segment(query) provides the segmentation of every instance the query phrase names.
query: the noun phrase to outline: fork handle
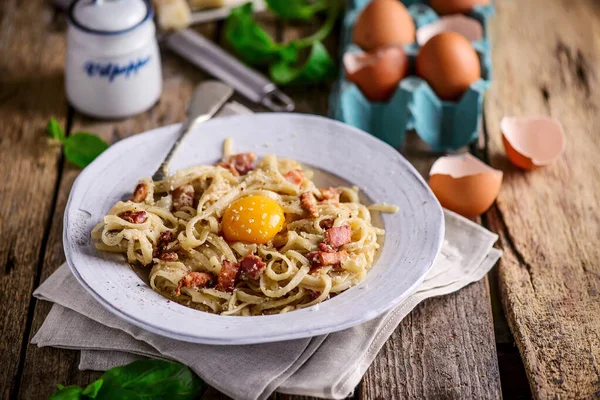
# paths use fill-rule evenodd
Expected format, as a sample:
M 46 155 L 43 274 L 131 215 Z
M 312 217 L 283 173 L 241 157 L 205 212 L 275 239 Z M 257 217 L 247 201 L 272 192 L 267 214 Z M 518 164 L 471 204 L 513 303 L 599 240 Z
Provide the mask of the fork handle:
M 179 147 L 181 143 L 191 130 L 192 126 L 196 123 L 201 121 L 196 120 L 192 121 L 186 120 L 182 125 L 179 130 L 178 136 L 165 158 L 157 170 L 152 177 L 152 181 L 161 181 L 167 178 L 169 174 L 169 164 Z

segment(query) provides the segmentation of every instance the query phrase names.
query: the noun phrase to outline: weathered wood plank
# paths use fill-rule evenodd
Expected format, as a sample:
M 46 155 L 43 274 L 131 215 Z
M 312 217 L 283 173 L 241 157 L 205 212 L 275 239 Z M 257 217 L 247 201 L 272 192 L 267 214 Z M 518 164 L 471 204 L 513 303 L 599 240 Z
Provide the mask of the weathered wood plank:
M 111 143 L 140 132 L 181 121 L 185 118 L 185 108 L 194 86 L 208 76 L 180 58 L 164 50 L 162 55 L 164 83 L 162 96 L 159 101 L 152 109 L 135 117 L 118 121 L 101 121 L 88 118 L 76 113 L 72 122 L 72 132 L 83 130 L 95 133 Z M 77 370 L 78 356 L 76 351 L 45 348 L 40 349 L 29 344 L 26 355 L 19 397 L 23 399 L 45 398 L 55 390 L 54 383 L 85 385 L 99 377 L 100 373 Z M 64 166 L 56 205 L 48 238 L 47 250 L 44 258 L 41 282 L 54 272 L 64 261 L 62 242 L 63 214 L 71 187 L 79 172 L 78 168 L 66 162 Z M 37 302 L 29 340 L 40 327 L 50 309 L 51 305 L 45 302 Z M 215 24 L 205 24 L 197 30 L 211 38 L 215 37 Z M 63 87 L 56 89 L 61 94 Z
M 0 198 L 0 267 L 0 301 L 2 311 L 0 315 L 0 358 L 2 365 L 0 372 L 0 398 L 7 398 L 15 392 L 27 338 L 26 333 L 31 321 L 33 309 L 29 307 L 31 293 L 38 280 L 38 271 L 45 246 L 45 234 L 50 221 L 60 166 L 61 154 L 59 148 L 49 142 L 43 133 L 49 117 L 55 115 L 63 124 L 67 113 L 64 94 L 62 73 L 65 50 L 65 39 L 58 29 L 61 23 L 54 19 L 53 11 L 44 0 L 21 2 L 14 0 L 0 1 L 0 93 Z
M 600 167 L 599 161 L 600 143 L 598 134 L 600 99 L 595 92 L 600 74 L 600 8 L 596 0 L 564 1 L 496 1 L 498 11 L 492 26 L 494 69 L 494 82 L 486 100 L 486 116 L 489 133 L 489 157 L 491 164 L 505 172 L 503 186 L 495 208 L 488 215 L 490 227 L 501 234 L 501 242 L 505 252 L 499 267 L 499 280 L 503 302 L 509 323 L 525 364 L 533 394 L 537 398 L 586 398 L 600 395 L 600 250 L 597 244 L 600 237 Z M 561 120 L 567 135 L 566 154 L 552 165 L 535 171 L 523 172 L 510 165 L 505 157 L 499 127 L 500 119 L 505 115 L 532 115 L 549 114 Z
M 489 304 L 487 298 L 485 281 L 481 281 L 468 286 L 460 291 L 443 297 L 426 300 L 404 319 L 382 349 L 365 375 L 360 398 L 371 399 L 397 399 L 434 398 L 457 399 L 475 398 L 480 399 L 496 399 L 501 397 L 500 384 Z
M 485 279 L 448 296 L 426 300 L 404 319 L 382 349 L 366 373 L 360 390 L 361 398 L 368 399 L 445 398 L 452 399 L 475 398 L 496 399 L 501 397 L 501 391 L 489 296 Z M 406 149 L 402 152 L 426 178 L 430 168 L 437 156 L 428 152 L 427 148 L 413 132 L 407 135 Z

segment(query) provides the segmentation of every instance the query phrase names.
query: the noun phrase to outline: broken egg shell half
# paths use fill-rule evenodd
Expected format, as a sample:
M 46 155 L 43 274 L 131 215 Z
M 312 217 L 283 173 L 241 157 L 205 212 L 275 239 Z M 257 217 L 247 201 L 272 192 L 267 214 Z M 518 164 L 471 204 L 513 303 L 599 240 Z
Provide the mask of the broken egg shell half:
M 464 154 L 440 157 L 433 165 L 430 171 L 429 185 L 443 207 L 448 209 L 468 218 L 473 218 L 482 214 L 491 207 L 498 195 L 503 177 L 503 172 L 492 168 L 470 154 Z
M 422 46 L 430 39 L 440 33 L 449 31 L 457 33 L 463 36 L 471 42 L 477 41 L 483 39 L 483 28 L 479 21 L 461 14 L 457 14 L 455 15 L 445 16 L 436 21 L 423 26 L 417 29 L 416 34 L 417 43 Z
M 500 124 L 505 149 L 508 159 L 516 166 L 523 169 L 533 169 L 550 164 L 565 151 L 565 134 L 561 123 L 555 119 L 548 117 L 504 117 Z
M 354 83 L 368 100 L 381 102 L 389 100 L 392 96 L 397 88 L 399 83 L 408 73 L 408 58 L 403 49 L 399 46 L 384 46 L 372 52 L 349 52 L 344 55 L 343 60 L 346 75 L 348 80 Z

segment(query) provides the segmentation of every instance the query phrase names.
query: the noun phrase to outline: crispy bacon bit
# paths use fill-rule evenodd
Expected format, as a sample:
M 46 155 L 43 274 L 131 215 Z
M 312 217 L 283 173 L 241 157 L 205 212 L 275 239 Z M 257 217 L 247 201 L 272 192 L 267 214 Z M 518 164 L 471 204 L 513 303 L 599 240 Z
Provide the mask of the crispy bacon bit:
M 225 158 L 220 162 L 215 165 L 220 166 L 230 170 L 233 175 L 237 176 L 242 175 L 246 175 L 250 171 L 254 169 L 253 164 L 257 158 L 256 154 L 252 152 L 246 153 L 241 153 L 230 156 Z
M 325 189 L 320 189 L 321 198 L 321 202 L 331 203 L 335 203 L 335 204 L 339 203 L 340 197 L 342 190 L 339 188 L 334 187 L 330 187 Z
M 215 287 L 215 280 L 214 276 L 208 273 L 202 272 L 190 272 L 180 280 L 177 287 L 175 294 L 176 296 L 180 296 L 182 287 L 193 288 Z
M 266 265 L 261 258 L 255 255 L 250 254 L 245 257 L 240 263 L 240 280 L 259 280 L 261 275 L 264 271 Z
M 144 183 L 139 183 L 136 187 L 131 198 L 131 201 L 134 202 L 138 203 L 143 202 L 146 198 L 148 194 L 148 185 Z
M 335 220 L 331 218 L 327 218 L 329 219 L 324 219 L 319 222 L 319 224 L 321 228 L 326 230 L 332 228 Z
M 333 247 L 328 244 L 324 243 L 320 243 L 319 246 L 319 250 L 325 252 L 331 253 L 336 251 Z
M 146 222 L 146 221 L 148 217 L 146 211 L 126 211 L 119 214 L 118 215 L 118 216 L 128 222 L 136 224 L 140 224 Z
M 338 248 L 343 245 L 351 242 L 351 229 L 349 225 L 344 225 L 337 227 L 333 227 L 326 230 L 325 235 L 325 243 L 328 244 L 334 248 Z
M 317 202 L 315 197 L 312 192 L 304 192 L 300 197 L 300 202 L 301 206 L 304 210 L 308 212 L 311 217 L 315 218 L 319 216 L 319 212 L 317 206 Z
M 306 291 L 311 299 L 314 300 L 318 298 L 321 294 L 321 292 L 319 291 L 315 291 L 310 289 L 306 289 Z
M 239 274 L 240 266 L 238 263 L 235 263 L 228 260 L 224 260 L 222 266 L 218 279 L 217 290 L 227 292 L 233 292 Z
M 285 178 L 292 183 L 299 185 L 304 181 L 304 176 L 303 171 L 299 169 L 295 169 L 288 172 L 284 175 Z
M 156 253 L 159 258 L 161 254 L 168 252 L 168 247 L 170 243 L 173 239 L 173 233 L 170 231 L 165 231 L 161 233 L 157 242 Z
M 348 256 L 347 251 L 331 252 L 318 251 L 314 251 L 306 254 L 306 258 L 315 266 L 335 265 L 340 263 L 344 258 Z
M 173 252 L 167 252 L 165 253 L 161 253 L 159 257 L 161 261 L 172 262 L 178 261 L 179 257 L 177 253 Z
M 173 208 L 177 211 L 181 210 L 184 207 L 193 207 L 194 199 L 194 193 L 195 195 L 194 187 L 190 184 L 186 184 L 179 187 L 172 191 L 173 204 Z

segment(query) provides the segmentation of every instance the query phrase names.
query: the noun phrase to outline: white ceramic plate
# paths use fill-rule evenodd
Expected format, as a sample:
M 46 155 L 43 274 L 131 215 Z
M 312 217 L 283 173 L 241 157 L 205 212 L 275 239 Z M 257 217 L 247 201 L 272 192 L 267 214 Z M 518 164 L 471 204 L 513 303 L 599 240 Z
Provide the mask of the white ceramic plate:
M 172 162 L 171 171 L 198 164 L 214 163 L 220 159 L 224 138 L 233 137 L 236 151 L 255 151 L 260 157 L 270 153 L 294 159 L 332 174 L 360 188 L 371 201 L 392 203 L 401 207 L 397 214 L 382 214 L 380 221 L 386 230 L 383 246 L 374 266 L 361 284 L 317 306 L 280 315 L 243 317 L 214 315 L 182 306 L 152 291 L 128 265 L 123 256 L 96 251 L 90 237 L 90 232 L 115 202 L 128 197 L 139 179 L 153 174 L 175 139 L 177 126 L 159 128 L 121 141 L 112 146 L 80 174 L 73 187 L 65 214 L 63 237 L 66 257 L 71 270 L 81 284 L 106 308 L 120 317 L 148 331 L 183 341 L 212 344 L 244 344 L 279 341 L 319 335 L 345 329 L 370 320 L 400 303 L 420 283 L 431 266 L 442 244 L 444 229 L 442 209 L 427 185 L 414 169 L 396 150 L 379 140 L 355 128 L 321 117 L 296 114 L 255 114 L 215 119 L 199 125 L 185 141 Z

